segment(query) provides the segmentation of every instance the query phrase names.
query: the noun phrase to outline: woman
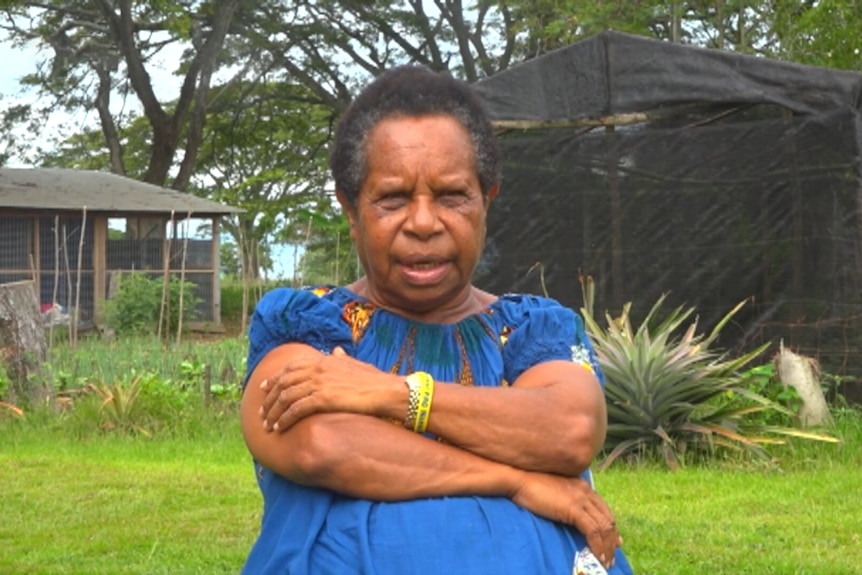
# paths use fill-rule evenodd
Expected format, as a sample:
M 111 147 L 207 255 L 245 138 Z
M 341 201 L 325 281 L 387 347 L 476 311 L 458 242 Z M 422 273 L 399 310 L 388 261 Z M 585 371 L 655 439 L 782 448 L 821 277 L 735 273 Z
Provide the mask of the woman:
M 242 403 L 242 431 L 254 460 L 264 503 L 261 533 L 244 567 L 249 574 L 513 574 L 630 573 L 610 511 L 590 486 L 588 466 L 604 440 L 606 415 L 596 362 L 579 316 L 551 300 L 528 296 L 495 296 L 473 287 L 471 280 L 484 244 L 486 212 L 499 190 L 500 160 L 491 126 L 479 100 L 465 84 L 419 67 L 400 67 L 378 77 L 356 99 L 339 123 L 331 163 L 338 199 L 349 220 L 352 239 L 366 275 L 346 287 L 271 291 L 258 304 L 250 330 L 249 373 Z

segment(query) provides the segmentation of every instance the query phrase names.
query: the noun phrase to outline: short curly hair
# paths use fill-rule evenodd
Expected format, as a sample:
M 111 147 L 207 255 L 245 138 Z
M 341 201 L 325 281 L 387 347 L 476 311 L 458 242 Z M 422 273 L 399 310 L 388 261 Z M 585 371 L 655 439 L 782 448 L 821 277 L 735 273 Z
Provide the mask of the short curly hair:
M 480 98 L 467 84 L 456 79 L 447 73 L 438 73 L 418 64 L 394 67 L 380 75 L 362 90 L 344 113 L 336 129 L 334 145 L 330 159 L 330 168 L 336 187 L 354 207 L 366 176 L 366 142 L 368 134 L 382 120 L 395 117 L 419 117 L 437 115 L 451 116 L 462 124 L 469 134 L 473 144 L 476 169 L 482 193 L 486 194 L 499 183 L 501 175 L 501 157 L 490 119 Z

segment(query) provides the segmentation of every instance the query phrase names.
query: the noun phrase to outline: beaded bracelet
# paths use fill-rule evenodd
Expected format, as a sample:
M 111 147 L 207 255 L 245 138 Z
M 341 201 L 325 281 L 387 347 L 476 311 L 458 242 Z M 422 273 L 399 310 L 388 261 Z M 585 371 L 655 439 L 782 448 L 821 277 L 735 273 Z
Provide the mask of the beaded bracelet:
M 415 372 L 407 376 L 405 382 L 409 389 L 408 406 L 407 415 L 405 419 L 404 426 L 418 433 L 424 433 L 427 428 L 429 420 L 434 388 L 434 380 L 428 373 L 422 372 Z

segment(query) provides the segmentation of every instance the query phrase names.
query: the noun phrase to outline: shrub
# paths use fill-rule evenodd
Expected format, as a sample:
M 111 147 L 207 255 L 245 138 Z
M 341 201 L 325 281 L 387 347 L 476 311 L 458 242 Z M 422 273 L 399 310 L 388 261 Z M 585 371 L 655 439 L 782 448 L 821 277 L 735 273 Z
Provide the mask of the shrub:
M 150 278 L 141 273 L 131 273 L 123 276 L 115 298 L 106 302 L 106 319 L 109 326 L 119 334 L 151 334 L 157 332 L 162 306 L 164 283 L 161 278 Z M 171 276 L 168 286 L 167 312 L 162 333 L 167 335 L 175 331 L 179 323 L 180 293 L 183 299 L 183 321 L 195 320 L 197 306 L 201 300 L 194 295 L 195 284 L 188 282 L 184 282 L 181 289 L 179 277 Z

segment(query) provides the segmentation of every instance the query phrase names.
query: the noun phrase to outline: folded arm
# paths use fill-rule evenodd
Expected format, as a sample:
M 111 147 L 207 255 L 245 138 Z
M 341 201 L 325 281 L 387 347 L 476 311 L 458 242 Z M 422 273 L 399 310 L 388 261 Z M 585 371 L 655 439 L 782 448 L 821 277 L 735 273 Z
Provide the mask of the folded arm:
M 327 488 L 352 496 L 375 500 L 399 500 L 452 495 L 478 495 L 512 497 L 523 480 L 524 472 L 509 466 L 488 460 L 453 446 L 434 441 L 376 417 L 351 413 L 318 413 L 303 418 L 282 433 L 272 433 L 264 425 L 260 409 L 268 393 L 260 383 L 277 375 L 285 364 L 299 355 L 318 352 L 297 344 L 287 344 L 269 353 L 251 375 L 242 399 L 241 418 L 244 438 L 251 453 L 262 465 L 297 483 Z
M 595 377 L 583 367 L 570 361 L 548 361 L 529 368 L 509 387 L 466 386 L 436 382 L 428 431 L 473 454 L 521 469 L 575 476 L 587 469 L 604 440 L 606 427 L 606 408 L 602 391 Z M 351 413 L 403 420 L 407 411 L 408 391 L 401 376 L 386 373 L 337 351 L 328 356 L 294 343 L 297 347 L 288 349 L 280 367 L 277 361 L 269 371 L 266 395 L 263 400 L 265 418 L 274 429 L 284 431 L 308 416 L 323 413 Z
M 612 513 L 600 496 L 581 478 L 526 470 L 414 433 L 381 418 L 403 419 L 408 393 L 400 377 L 384 374 L 350 358 L 326 356 L 302 344 L 287 344 L 273 350 L 258 365 L 250 377 L 242 399 L 241 420 L 244 439 L 254 458 L 267 468 L 299 484 L 321 487 L 357 498 L 380 501 L 403 501 L 421 498 L 455 496 L 480 496 L 505 497 L 536 515 L 573 526 L 584 534 L 591 549 L 608 566 L 612 560 L 615 548 L 621 544 Z M 264 419 L 272 406 L 273 387 L 269 382 L 287 372 L 305 369 L 305 365 L 317 365 L 324 359 L 341 362 L 340 380 L 348 373 L 374 389 L 353 399 L 354 410 L 320 410 L 298 418 L 279 432 L 273 431 L 274 423 Z M 462 397 L 448 398 L 445 393 L 440 396 L 440 429 L 451 428 L 455 438 L 475 396 L 471 393 Z M 512 416 L 505 427 L 516 428 L 526 419 L 501 407 L 500 417 Z M 547 402 L 519 392 L 519 402 L 534 403 L 529 410 L 538 409 Z M 328 397 L 333 391 L 331 386 L 323 386 L 311 394 Z M 479 437 L 490 437 L 495 427 L 490 425 Z M 474 413 L 484 414 L 490 407 L 473 408 Z M 285 390 L 274 393 L 277 403 Z M 493 406 L 483 394 L 478 399 Z M 528 377 L 524 391 L 530 392 Z M 532 376 L 550 375 L 535 371 Z M 465 424 L 463 433 L 472 433 Z M 332 365 L 325 372 L 332 376 Z

